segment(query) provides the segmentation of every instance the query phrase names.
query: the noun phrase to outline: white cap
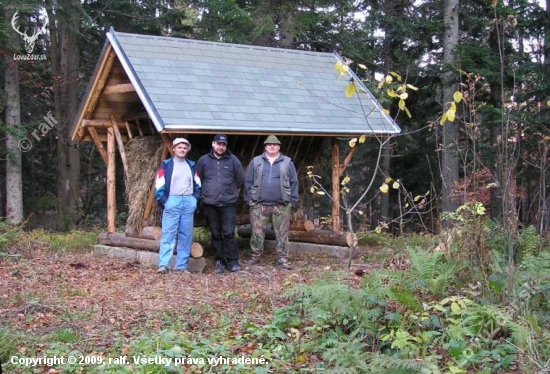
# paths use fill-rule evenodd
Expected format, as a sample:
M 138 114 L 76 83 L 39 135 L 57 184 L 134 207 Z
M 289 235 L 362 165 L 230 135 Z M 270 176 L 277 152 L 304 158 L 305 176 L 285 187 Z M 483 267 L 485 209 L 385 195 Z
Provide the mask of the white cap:
M 188 145 L 188 146 L 189 151 L 191 149 L 191 145 L 189 141 L 187 139 L 183 138 L 176 138 L 173 140 L 172 147 L 173 148 L 177 145 L 181 143 L 184 143 Z

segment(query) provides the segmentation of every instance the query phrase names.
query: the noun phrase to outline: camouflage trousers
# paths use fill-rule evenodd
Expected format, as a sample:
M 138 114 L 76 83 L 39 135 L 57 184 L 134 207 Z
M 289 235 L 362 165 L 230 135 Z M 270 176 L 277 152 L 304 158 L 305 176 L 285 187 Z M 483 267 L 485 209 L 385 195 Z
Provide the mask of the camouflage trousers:
M 287 260 L 288 252 L 287 246 L 292 206 L 290 204 L 282 205 L 264 205 L 257 203 L 250 207 L 250 217 L 252 232 L 250 243 L 252 251 L 252 256 L 256 258 L 260 257 L 264 249 L 265 229 L 268 223 L 272 222 L 276 238 L 276 248 L 279 259 Z

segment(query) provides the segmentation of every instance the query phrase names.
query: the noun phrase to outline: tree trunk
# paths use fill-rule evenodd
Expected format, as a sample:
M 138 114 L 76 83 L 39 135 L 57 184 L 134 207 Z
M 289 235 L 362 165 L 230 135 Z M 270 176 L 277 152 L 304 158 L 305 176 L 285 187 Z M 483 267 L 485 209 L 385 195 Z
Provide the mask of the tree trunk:
M 458 145 L 458 128 L 456 122 L 446 122 L 442 130 L 442 155 L 441 159 L 442 197 L 442 212 L 454 212 L 459 206 L 458 202 L 453 199 L 453 187 L 459 176 Z M 456 64 L 456 58 L 454 54 L 455 49 L 459 41 L 458 14 L 459 0 L 444 0 L 444 22 L 446 26 L 445 30 L 443 47 L 444 57 L 443 55 L 444 63 L 454 67 Z M 453 95 L 455 88 L 453 76 L 453 71 L 445 73 L 444 80 L 443 101 L 446 105 L 453 101 Z M 446 107 L 442 109 L 445 111 Z
M 18 135 L 21 125 L 21 113 L 18 64 L 17 60 L 13 59 L 13 53 L 4 53 L 5 69 L 5 122 L 8 129 L 6 136 L 6 214 L 7 222 L 13 225 L 18 225 L 22 223 L 23 217 L 22 173 L 20 144 L 24 146 L 32 143 L 19 143 L 24 139 Z M 20 39 L 11 27 L 7 27 L 7 31 L 9 35 L 10 46 L 15 46 L 20 43 Z M 10 8 L 4 9 L 4 17 L 7 24 L 14 11 Z
M 52 69 L 54 74 L 55 96 L 55 114 L 58 119 L 59 132 L 63 135 L 57 139 L 58 171 L 58 189 L 57 200 L 58 216 L 57 226 L 59 230 L 67 230 L 73 228 L 78 218 L 80 203 L 79 193 L 80 189 L 80 155 L 75 146 L 69 143 L 70 135 L 70 127 L 78 109 L 79 87 L 80 51 L 80 29 L 81 21 L 75 9 L 80 5 L 76 0 L 60 1 L 56 9 L 56 13 L 52 12 L 52 6 L 47 6 L 50 19 L 51 31 L 51 51 Z

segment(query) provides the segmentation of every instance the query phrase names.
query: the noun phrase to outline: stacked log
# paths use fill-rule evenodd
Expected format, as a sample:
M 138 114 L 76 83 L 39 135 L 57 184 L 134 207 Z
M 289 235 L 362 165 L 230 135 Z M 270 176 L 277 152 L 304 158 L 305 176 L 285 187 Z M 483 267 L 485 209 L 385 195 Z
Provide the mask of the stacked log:
M 141 238 L 129 237 L 124 233 L 120 233 L 115 232 L 111 233 L 100 233 L 98 240 L 100 244 L 112 246 L 126 247 L 130 248 L 148 250 L 157 252 L 160 244 L 160 240 L 156 240 Z
M 162 236 L 162 229 L 157 226 L 144 226 L 140 232 L 138 232 L 133 228 L 127 225 L 125 233 L 127 237 L 139 238 L 143 239 L 156 240 L 160 240 Z
M 288 237 L 289 241 L 296 242 L 301 242 L 332 245 L 353 247 L 357 245 L 357 238 L 355 234 L 348 232 L 336 232 L 325 230 L 314 229 L 307 231 L 303 231 L 289 230 Z M 247 226 L 242 226 L 238 228 L 237 233 L 240 237 L 251 237 L 252 231 L 251 227 Z M 269 240 L 275 240 L 275 232 L 271 229 L 267 229 L 265 232 L 265 238 Z

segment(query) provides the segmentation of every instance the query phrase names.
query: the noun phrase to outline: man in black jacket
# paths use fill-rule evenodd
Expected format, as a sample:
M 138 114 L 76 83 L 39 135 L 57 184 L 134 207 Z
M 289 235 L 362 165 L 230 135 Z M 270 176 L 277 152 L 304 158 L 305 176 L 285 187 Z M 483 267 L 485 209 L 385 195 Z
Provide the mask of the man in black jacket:
M 231 272 L 236 272 L 241 270 L 238 260 L 239 255 L 237 242 L 234 235 L 236 222 L 236 206 L 239 190 L 244 185 L 244 172 L 241 162 L 227 148 L 228 140 L 226 135 L 218 134 L 213 138 L 211 151 L 199 159 L 196 169 L 202 182 L 201 199 L 207 224 L 211 233 L 211 244 L 216 254 L 214 272 L 218 274 L 226 269 Z

